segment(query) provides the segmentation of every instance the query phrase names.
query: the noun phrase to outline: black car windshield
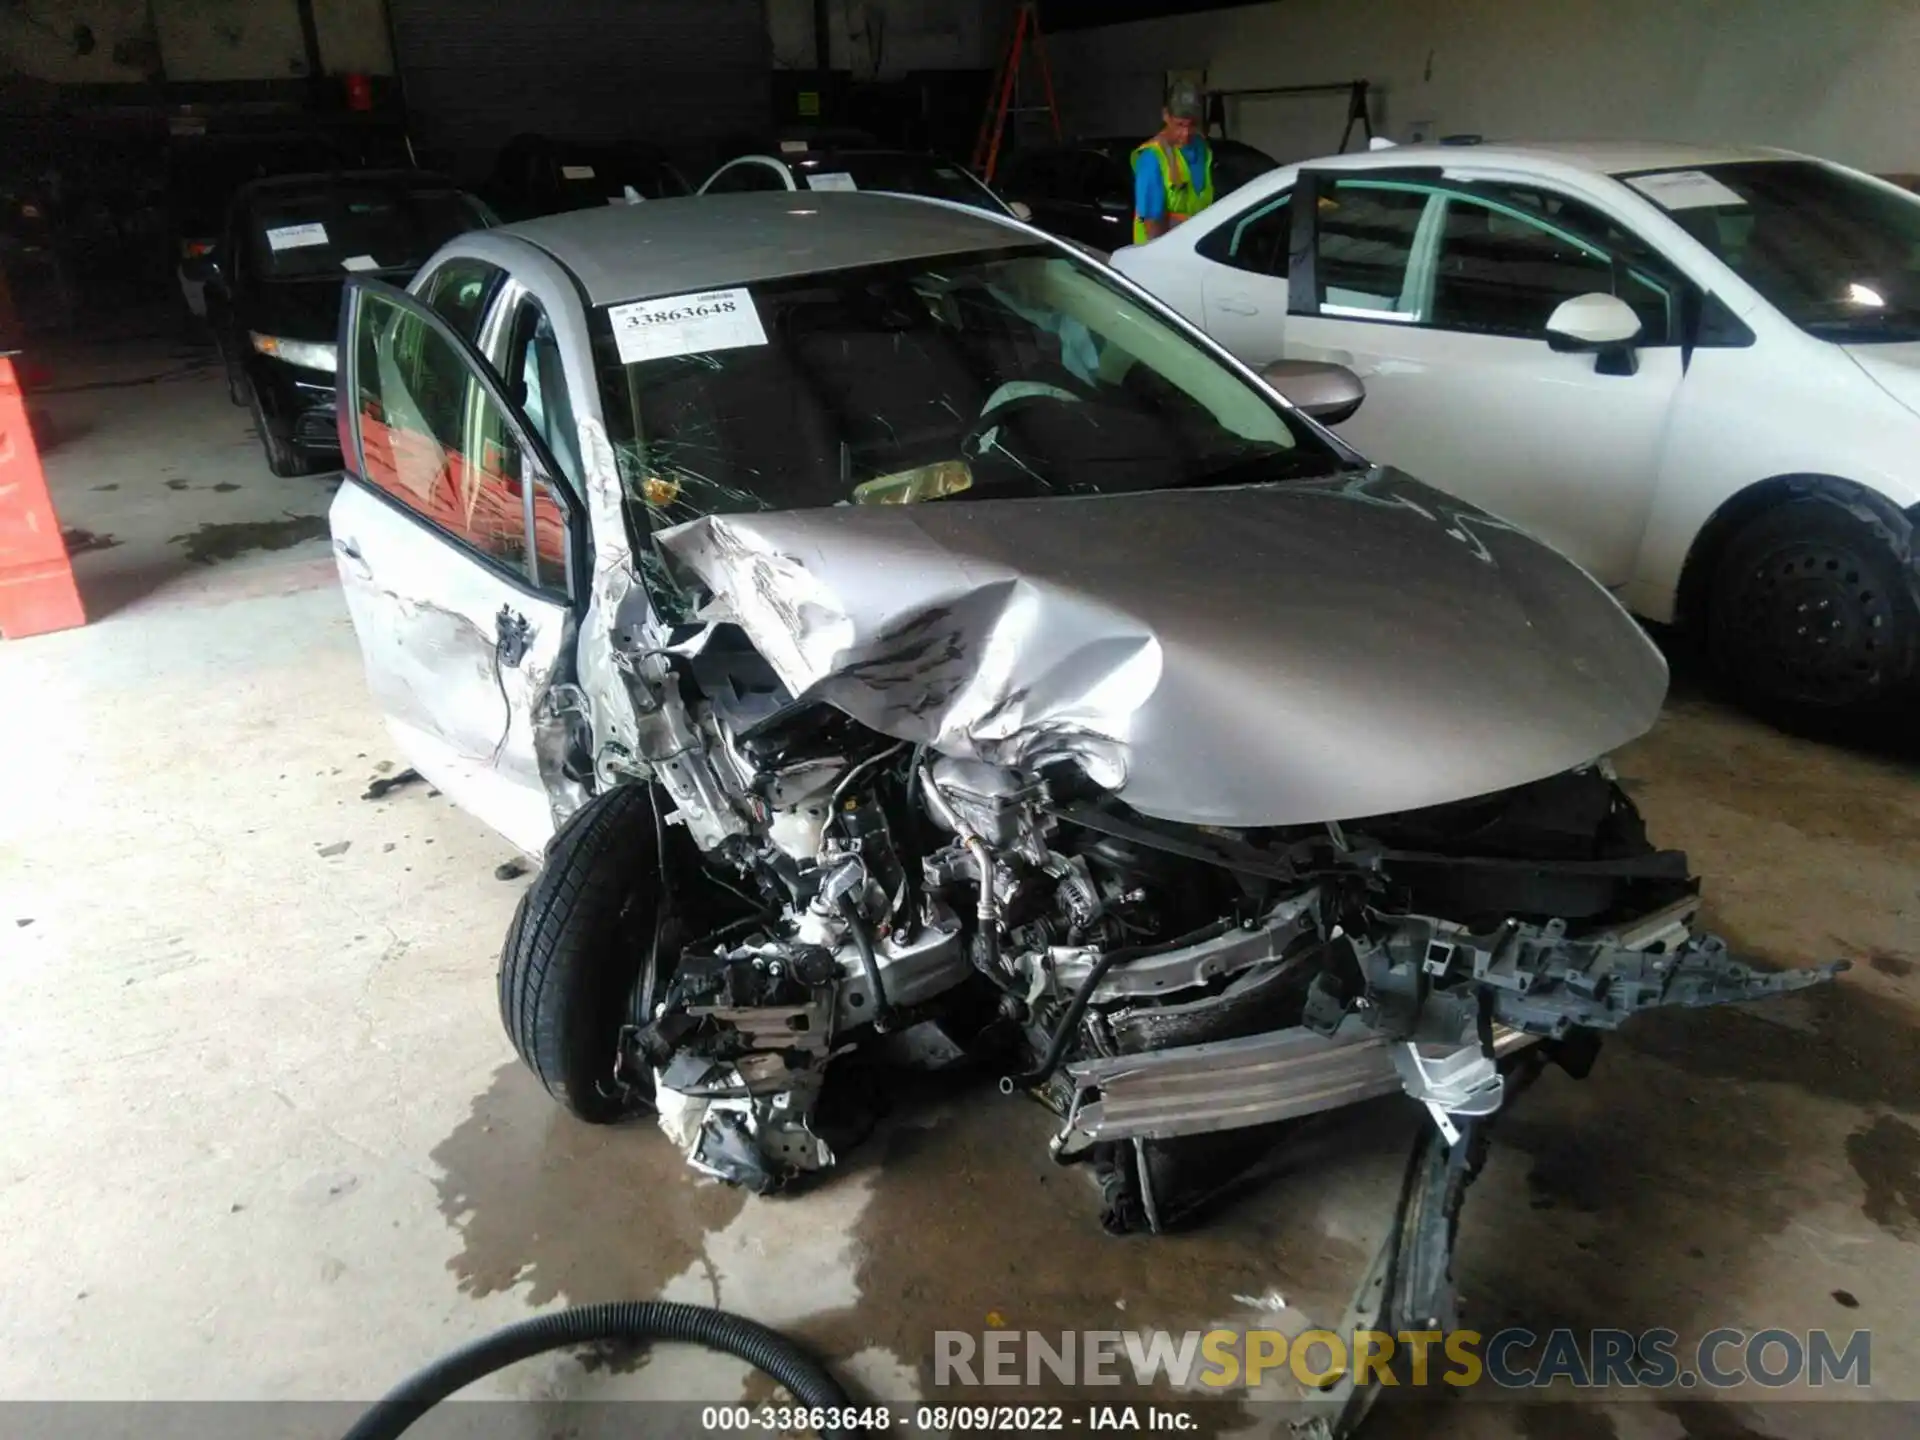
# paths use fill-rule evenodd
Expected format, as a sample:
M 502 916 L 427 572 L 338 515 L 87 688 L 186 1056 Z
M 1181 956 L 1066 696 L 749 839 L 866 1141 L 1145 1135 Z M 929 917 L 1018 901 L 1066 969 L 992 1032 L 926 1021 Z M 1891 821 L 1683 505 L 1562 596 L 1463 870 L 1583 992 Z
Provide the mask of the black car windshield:
M 668 198 L 687 193 L 686 182 L 668 161 L 644 154 L 603 151 L 562 152 L 555 161 L 552 176 L 556 192 L 551 199 L 563 210 L 581 209 L 622 201 Z
M 907 194 L 950 200 L 1002 215 L 1009 211 L 994 193 L 960 166 L 930 155 L 907 152 L 847 151 L 807 156 L 794 161 L 793 167 L 803 189 L 853 189 Z
M 1652 200 L 1798 326 L 1821 338 L 1849 343 L 1920 340 L 1920 199 L 1808 159 L 1735 163 L 1623 176 L 1625 182 Z
M 274 187 L 254 196 L 249 203 L 248 229 L 259 273 L 271 280 L 338 278 L 345 272 L 411 272 L 452 236 L 485 225 L 485 214 L 472 198 L 455 189 L 333 183 L 307 187 Z
M 942 500 L 1099 494 L 1286 479 L 1338 470 L 1343 455 L 1271 398 L 1086 263 L 1046 250 L 1022 248 L 861 268 L 607 307 L 597 313 L 597 360 L 605 409 L 628 494 L 657 528 L 715 513 Z

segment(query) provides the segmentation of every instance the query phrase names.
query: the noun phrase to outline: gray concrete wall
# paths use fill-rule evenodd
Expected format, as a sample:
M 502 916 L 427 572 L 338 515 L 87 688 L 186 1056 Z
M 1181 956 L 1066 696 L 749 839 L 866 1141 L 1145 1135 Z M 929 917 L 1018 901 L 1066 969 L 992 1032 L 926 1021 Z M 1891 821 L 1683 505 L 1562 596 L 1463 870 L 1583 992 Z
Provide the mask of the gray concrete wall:
M 167 79 L 178 81 L 223 81 L 297 78 L 308 73 L 305 46 L 294 0 L 161 0 L 152 7 Z
M 1315 0 L 1289 1 L 1061 34 L 1050 41 L 1070 125 L 1084 133 L 1148 131 L 1157 122 L 1158 97 L 1168 69 L 1205 68 L 1212 86 L 1227 88 L 1368 79 L 1377 86 L 1376 120 L 1389 135 L 1481 133 L 1491 138 L 1657 138 L 1778 144 L 1884 171 L 1920 170 L 1920 6 L 1909 0 Z M 1233 133 L 1290 160 L 1328 151 L 1339 139 L 1343 106 L 1337 98 L 1241 101 L 1233 118 Z
M 135 82 L 147 78 L 139 67 L 115 62 L 114 44 L 156 34 L 166 78 L 175 82 L 290 79 L 306 73 L 305 51 L 294 0 L 51 0 L 49 0 L 32 0 L 32 4 L 0 6 L 0 69 L 55 83 Z M 315 7 L 323 64 L 328 71 L 390 74 L 393 68 L 383 0 L 316 0 Z M 79 55 L 73 42 L 75 26 L 85 24 L 96 41 L 90 54 Z
M 146 77 L 140 67 L 117 63 L 112 56 L 116 42 L 136 41 L 149 34 L 146 0 L 42 0 L 31 5 L 0 5 L 0 69 L 42 80 L 64 83 L 136 82 Z M 79 54 L 74 43 L 75 28 L 83 24 L 94 34 L 94 48 L 86 55 Z
M 891 78 L 919 69 L 984 68 L 995 64 L 1007 41 L 1013 13 L 1011 0 L 828 0 L 831 68 L 850 70 L 858 79 Z M 766 0 L 775 66 L 790 69 L 816 68 L 813 0 Z

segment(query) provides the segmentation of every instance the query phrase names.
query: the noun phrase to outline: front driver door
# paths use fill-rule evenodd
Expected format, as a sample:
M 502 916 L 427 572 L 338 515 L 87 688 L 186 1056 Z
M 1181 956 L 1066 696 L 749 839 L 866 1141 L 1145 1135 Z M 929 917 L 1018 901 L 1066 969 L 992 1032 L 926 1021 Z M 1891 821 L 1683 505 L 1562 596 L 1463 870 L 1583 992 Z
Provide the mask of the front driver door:
M 1366 400 L 1340 433 L 1368 457 L 1393 465 L 1518 524 L 1570 556 L 1606 585 L 1629 579 L 1649 511 L 1669 416 L 1684 372 L 1681 345 L 1689 285 L 1646 245 L 1583 201 L 1534 186 L 1304 171 L 1293 191 L 1284 350 L 1287 358 L 1330 361 L 1354 368 L 1367 388 Z M 1551 349 L 1544 323 L 1562 301 L 1597 291 L 1618 295 L 1640 315 L 1643 330 L 1625 365 Z
M 407 761 L 446 795 L 528 852 L 538 852 L 555 828 L 533 726 L 550 686 L 571 677 L 574 609 L 584 551 L 581 519 L 558 484 L 552 459 L 475 350 L 414 296 L 377 282 L 354 281 L 343 306 L 339 355 L 346 478 L 329 512 L 334 551 L 371 691 Z

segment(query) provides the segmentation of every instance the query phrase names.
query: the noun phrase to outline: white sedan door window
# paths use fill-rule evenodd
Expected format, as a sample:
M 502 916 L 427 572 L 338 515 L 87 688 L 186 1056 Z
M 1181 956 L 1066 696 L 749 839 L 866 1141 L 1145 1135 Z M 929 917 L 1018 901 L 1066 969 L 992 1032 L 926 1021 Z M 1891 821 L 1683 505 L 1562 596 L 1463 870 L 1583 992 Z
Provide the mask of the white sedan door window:
M 566 499 L 553 484 L 539 447 L 478 356 L 417 299 L 389 287 L 356 285 L 350 292 L 352 344 L 342 359 L 352 437 L 347 456 L 348 477 L 329 512 L 337 561 L 372 693 L 408 761 L 448 796 L 527 851 L 538 851 L 553 830 L 532 721 L 563 659 L 574 569 Z

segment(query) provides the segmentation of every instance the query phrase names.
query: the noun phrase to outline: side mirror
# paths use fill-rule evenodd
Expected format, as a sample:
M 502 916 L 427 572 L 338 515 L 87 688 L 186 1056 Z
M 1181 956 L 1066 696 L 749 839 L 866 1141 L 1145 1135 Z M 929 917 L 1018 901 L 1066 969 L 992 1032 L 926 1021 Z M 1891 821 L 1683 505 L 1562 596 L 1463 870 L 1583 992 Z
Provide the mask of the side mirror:
M 1609 374 L 1633 374 L 1638 370 L 1631 343 L 1641 334 L 1642 322 L 1630 306 L 1614 295 L 1595 292 L 1564 301 L 1554 311 L 1545 325 L 1549 346 L 1558 352 L 1593 353 L 1597 356 L 1596 370 Z
M 1350 418 L 1359 408 L 1365 397 L 1364 383 L 1354 371 L 1342 365 L 1325 362 L 1279 360 L 1260 370 L 1261 378 L 1299 410 L 1326 425 L 1337 425 Z

